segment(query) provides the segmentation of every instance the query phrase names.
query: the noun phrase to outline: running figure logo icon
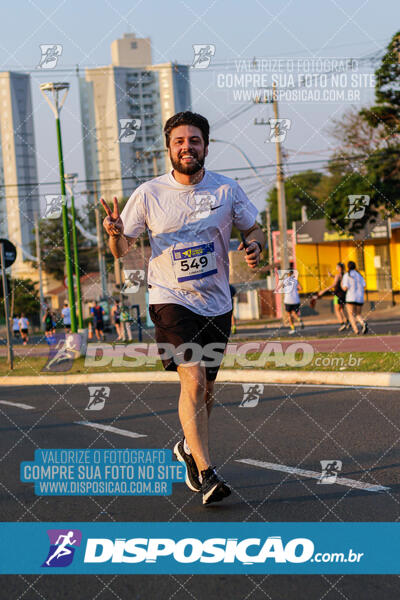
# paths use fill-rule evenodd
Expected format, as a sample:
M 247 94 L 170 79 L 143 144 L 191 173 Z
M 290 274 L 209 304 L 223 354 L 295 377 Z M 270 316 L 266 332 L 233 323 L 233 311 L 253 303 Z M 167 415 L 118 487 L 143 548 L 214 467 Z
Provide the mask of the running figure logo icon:
M 43 218 L 48 219 L 56 219 L 60 217 L 62 212 L 62 207 L 65 203 L 65 196 L 59 195 L 45 195 L 46 203 L 46 208 L 44 213 Z
M 120 127 L 120 132 L 119 136 L 118 141 L 122 143 L 129 143 L 133 142 L 136 138 L 137 132 L 141 126 L 141 119 L 124 119 L 119 119 Z
M 243 392 L 243 398 L 239 406 L 240 407 L 252 408 L 257 406 L 259 401 L 260 396 L 264 390 L 264 384 L 251 383 L 249 384 L 242 384 Z
M 348 198 L 349 203 L 349 207 L 348 211 L 346 215 L 346 219 L 357 220 L 355 219 L 360 219 L 364 216 L 366 209 L 370 202 L 370 195 L 349 195 Z
M 82 538 L 82 532 L 79 530 L 57 529 L 46 530 L 50 541 L 50 548 L 46 559 L 41 566 L 44 567 L 68 567 L 72 562 L 76 547 L 80 546 Z
M 193 220 L 203 219 L 207 218 L 211 213 L 215 206 L 217 201 L 215 195 L 211 194 L 206 194 L 195 194 L 194 196 L 195 206 L 193 216 Z
M 88 388 L 90 397 L 88 405 L 85 410 L 102 410 L 104 407 L 106 399 L 108 399 L 110 395 L 110 387 L 106 386 L 89 386 Z
M 62 53 L 63 45 L 55 44 L 40 44 L 41 58 L 37 68 L 42 69 L 52 69 L 57 66 L 58 60 Z
M 291 119 L 283 118 L 270 118 L 269 120 L 270 128 L 270 132 L 268 142 L 282 142 L 285 140 L 287 133 L 291 126 Z
M 322 472 L 321 476 L 317 483 L 320 484 L 331 484 L 335 483 L 338 475 L 342 468 L 342 461 L 338 460 L 322 460 L 320 461 Z
M 59 340 L 56 346 L 50 346 L 48 361 L 43 368 L 42 371 L 67 371 L 72 367 L 74 359 L 80 355 L 80 351 L 83 340 L 81 334 L 72 333 L 68 335 L 63 339 Z
M 121 294 L 126 294 L 135 293 L 139 291 L 140 285 L 144 280 L 145 272 L 144 270 L 128 270 L 124 269 L 124 286 L 121 290 Z
M 205 69 L 210 65 L 211 59 L 215 54 L 216 48 L 214 44 L 193 44 L 194 56 L 193 62 L 191 68 L 201 69 Z

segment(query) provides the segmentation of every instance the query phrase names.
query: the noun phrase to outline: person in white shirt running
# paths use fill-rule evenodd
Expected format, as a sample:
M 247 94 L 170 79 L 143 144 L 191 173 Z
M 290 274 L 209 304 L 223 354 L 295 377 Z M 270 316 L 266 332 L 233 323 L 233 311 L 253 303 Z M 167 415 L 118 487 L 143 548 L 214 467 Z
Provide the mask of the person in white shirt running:
M 22 312 L 19 321 L 19 325 L 21 336 L 23 341 L 23 345 L 27 344 L 29 340 L 28 335 L 29 321 L 25 316 Z
M 63 318 L 63 322 L 66 334 L 67 333 L 69 333 L 71 329 L 71 314 L 69 306 L 67 301 L 64 301 L 64 306 L 61 312 Z
M 20 334 L 19 319 L 19 317 L 15 315 L 14 314 L 13 321 L 13 333 L 14 337 L 18 339 Z
M 181 384 L 178 413 L 184 434 L 183 440 L 177 443 L 174 450 L 178 460 L 185 463 L 187 470 L 186 483 L 191 490 L 202 494 L 203 504 L 219 501 L 231 493 L 230 487 L 217 476 L 212 464 L 209 451 L 209 417 L 212 409 L 214 383 L 231 329 L 232 300 L 229 288 L 229 242 L 233 224 L 244 233 L 246 244 L 241 243 L 237 249 L 245 251 L 245 260 L 250 268 L 257 268 L 265 242 L 264 234 L 256 222 L 257 210 L 234 180 L 203 168 L 209 144 L 209 125 L 206 118 L 188 111 L 172 116 L 166 123 L 164 129 L 166 143 L 173 170 L 138 187 L 128 201 L 120 216 L 116 197 L 113 210 L 101 199 L 107 214 L 103 224 L 110 238 L 109 245 L 115 258 L 126 254 L 139 235 L 147 228 L 152 251 L 148 272 L 149 312 L 155 326 L 156 339 L 166 370 L 177 370 Z M 204 351 L 209 345 L 213 345 L 212 357 Z M 167 344 L 175 350 L 169 354 L 164 350 Z
M 276 293 L 282 289 L 282 293 L 284 293 L 284 301 L 285 311 L 287 315 L 290 329 L 289 335 L 295 334 L 295 327 L 293 319 L 296 319 L 301 328 L 304 328 L 304 324 L 299 314 L 300 308 L 300 299 L 299 292 L 302 288 L 295 275 L 293 270 L 286 272 L 276 288 Z
M 352 260 L 347 263 L 348 272 L 343 275 L 341 286 L 346 293 L 346 298 L 345 298 L 347 314 L 354 333 L 359 334 L 357 323 L 361 324 L 361 333 L 365 335 L 368 331 L 368 325 L 361 315 L 362 308 L 364 301 L 364 291 L 366 283 L 362 275 L 356 270 L 356 265 Z

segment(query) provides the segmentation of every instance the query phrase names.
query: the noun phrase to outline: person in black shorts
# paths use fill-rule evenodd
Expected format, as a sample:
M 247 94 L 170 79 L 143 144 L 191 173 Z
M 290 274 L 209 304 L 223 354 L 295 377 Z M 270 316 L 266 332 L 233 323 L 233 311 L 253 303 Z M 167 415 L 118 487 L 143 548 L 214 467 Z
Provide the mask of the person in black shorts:
M 43 317 L 43 321 L 45 328 L 45 337 L 47 338 L 52 337 L 53 333 L 54 326 L 53 325 L 53 316 L 51 311 L 50 308 L 47 308 Z
M 104 322 L 103 320 L 104 310 L 99 302 L 95 302 L 93 307 L 92 307 L 91 311 L 93 315 L 94 323 L 94 327 L 97 340 L 105 340 L 104 329 Z
M 346 293 L 341 286 L 342 279 L 345 272 L 345 267 L 343 263 L 339 262 L 336 267 L 336 272 L 333 283 L 326 288 L 317 293 L 317 298 L 322 297 L 327 291 L 334 290 L 334 299 L 333 299 L 335 314 L 340 324 L 338 330 L 342 331 L 350 328 L 350 324 L 345 312 L 346 297 Z
M 204 167 L 209 141 L 209 125 L 206 118 L 188 111 L 172 116 L 166 123 L 164 129 L 166 143 L 173 170 L 141 185 L 134 191 L 120 216 L 116 197 L 112 211 L 102 198 L 101 202 L 107 214 L 102 224 L 109 236 L 109 246 L 114 257 L 118 258 L 126 254 L 144 230 L 148 230 L 152 253 L 149 263 L 148 281 L 149 295 L 149 312 L 155 326 L 155 335 L 164 367 L 169 370 L 177 370 L 181 385 L 178 410 L 184 438 L 173 447 L 176 457 L 186 465 L 186 483 L 192 491 L 201 493 L 204 505 L 222 500 L 231 493 L 229 486 L 220 478 L 211 462 L 209 446 L 209 417 L 212 411 L 214 384 L 230 332 L 232 308 L 232 300 L 229 288 L 229 242 L 233 224 L 244 234 L 246 245 L 242 242 L 237 249 L 245 251 L 244 257 L 248 266 L 253 269 L 257 267 L 266 238 L 256 221 L 257 210 L 236 182 L 218 173 L 207 171 Z

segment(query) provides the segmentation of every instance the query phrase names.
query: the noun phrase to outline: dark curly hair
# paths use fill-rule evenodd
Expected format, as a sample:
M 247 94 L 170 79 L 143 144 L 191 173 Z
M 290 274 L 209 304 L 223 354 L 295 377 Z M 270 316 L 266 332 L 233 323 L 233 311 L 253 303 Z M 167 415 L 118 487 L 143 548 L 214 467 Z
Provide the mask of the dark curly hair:
M 167 120 L 164 127 L 165 140 L 167 148 L 169 148 L 171 131 L 175 128 L 182 125 L 193 125 L 201 130 L 205 146 L 206 148 L 209 144 L 209 134 L 210 128 L 208 120 L 200 114 L 189 111 L 181 112 L 174 115 Z

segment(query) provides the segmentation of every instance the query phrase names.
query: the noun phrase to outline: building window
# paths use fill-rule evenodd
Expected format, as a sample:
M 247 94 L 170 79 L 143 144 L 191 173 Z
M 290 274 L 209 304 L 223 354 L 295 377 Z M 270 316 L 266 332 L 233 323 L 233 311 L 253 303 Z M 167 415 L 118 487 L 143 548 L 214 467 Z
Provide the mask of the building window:
M 130 47 L 131 45 L 131 49 L 137 49 L 137 42 L 131 42 Z

